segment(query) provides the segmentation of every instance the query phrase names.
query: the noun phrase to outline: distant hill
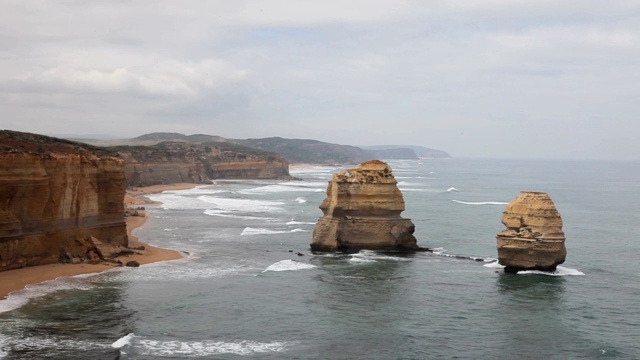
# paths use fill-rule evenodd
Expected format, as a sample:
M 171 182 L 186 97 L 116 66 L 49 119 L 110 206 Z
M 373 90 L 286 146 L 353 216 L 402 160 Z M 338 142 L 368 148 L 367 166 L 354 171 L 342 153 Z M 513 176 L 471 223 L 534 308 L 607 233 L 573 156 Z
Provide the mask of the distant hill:
M 367 146 L 363 147 L 364 149 L 378 151 L 388 150 L 409 149 L 413 151 L 419 158 L 449 158 L 452 156 L 445 151 L 428 148 L 420 146 L 408 145 L 378 145 L 376 146 Z
M 228 140 L 238 144 L 263 150 L 278 153 L 285 157 L 292 163 L 336 164 L 355 164 L 375 158 L 375 155 L 371 152 L 358 147 L 347 145 L 341 145 L 306 139 L 287 139 L 279 137 L 270 137 L 272 138 L 252 139 L 243 140 L 239 139 Z
M 228 141 L 224 137 L 201 134 L 187 135 L 176 133 L 171 133 L 157 132 L 139 136 L 130 140 L 132 144 L 142 144 L 149 143 L 154 144 L 162 142 L 185 142 L 195 144 L 199 144 L 211 142 L 224 142 Z
M 217 147 L 240 152 L 246 152 L 255 149 L 279 154 L 283 156 L 291 163 L 334 164 L 354 164 L 373 159 L 407 159 L 430 158 L 445 158 L 451 156 L 446 152 L 419 146 L 391 145 L 360 147 L 328 143 L 310 139 L 290 139 L 279 137 L 274 137 L 255 139 L 230 139 L 219 136 L 202 134 L 186 135 L 180 133 L 164 132 L 157 132 L 143 135 L 131 139 L 109 140 L 91 140 L 83 139 L 84 142 L 99 146 L 117 146 L 121 145 L 140 146 L 150 146 L 165 142 L 179 142 L 193 144 L 212 144 Z
M 367 149 L 374 153 L 376 158 L 381 159 L 419 159 L 419 157 L 414 150 L 407 148 L 392 148 L 388 149 L 383 149 L 375 150 Z

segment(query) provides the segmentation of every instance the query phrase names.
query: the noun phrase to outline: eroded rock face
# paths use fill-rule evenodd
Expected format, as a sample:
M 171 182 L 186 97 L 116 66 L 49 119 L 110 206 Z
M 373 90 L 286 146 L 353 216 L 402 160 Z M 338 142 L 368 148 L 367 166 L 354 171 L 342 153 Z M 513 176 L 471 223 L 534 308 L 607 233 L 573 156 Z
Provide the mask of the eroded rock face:
M 167 142 L 151 146 L 131 146 L 113 147 L 125 161 L 125 172 L 128 186 L 145 186 L 161 184 L 182 183 L 197 183 L 208 184 L 214 179 L 237 178 L 264 179 L 289 179 L 288 162 L 281 155 L 268 153 L 253 149 L 231 150 L 205 144 L 191 144 L 175 142 Z
M 562 218 L 548 194 L 541 192 L 522 191 L 519 196 L 508 204 L 502 218 L 502 222 L 507 228 L 497 234 L 497 244 L 499 263 L 505 266 L 505 272 L 516 272 L 522 270 L 531 270 L 554 271 L 558 265 L 563 263 L 566 257 L 565 238 L 562 228 Z
M 361 164 L 354 168 L 342 171 L 334 175 L 327 188 L 327 197 L 320 206 L 324 214 L 316 224 L 311 245 L 312 250 L 327 251 L 368 249 L 377 250 L 417 250 L 416 240 L 413 235 L 415 227 L 411 220 L 402 218 L 400 214 L 405 210 L 405 203 L 389 165 L 381 161 L 373 160 Z
M 95 248 L 86 239 L 92 236 L 115 246 L 128 246 L 128 241 L 123 214 L 123 200 L 125 191 L 124 162 L 116 154 L 84 144 L 32 134 L 4 130 L 0 132 L 0 271 L 27 266 L 54 263 L 66 257 L 91 258 L 89 252 Z

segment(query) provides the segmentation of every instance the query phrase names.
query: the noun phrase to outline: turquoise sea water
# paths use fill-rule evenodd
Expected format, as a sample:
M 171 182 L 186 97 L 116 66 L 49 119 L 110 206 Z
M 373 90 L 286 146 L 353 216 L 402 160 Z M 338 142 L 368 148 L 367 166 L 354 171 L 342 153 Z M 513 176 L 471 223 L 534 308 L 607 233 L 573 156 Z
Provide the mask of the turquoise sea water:
M 199 359 L 551 359 L 640 358 L 640 243 L 640 163 L 622 163 L 460 159 L 390 161 L 408 207 L 402 215 L 414 220 L 419 245 L 436 249 L 435 253 L 393 254 L 365 251 L 355 254 L 311 254 L 308 247 L 329 177 L 341 167 L 306 167 L 291 172 L 304 181 L 218 181 L 213 185 L 149 196 L 163 205 L 148 207 L 151 218 L 136 234 L 156 245 L 190 252 L 186 259 L 106 272 L 98 275 L 65 278 L 29 287 L 0 302 L 0 359 Z M 521 190 L 547 191 L 563 216 L 568 259 L 554 274 L 505 274 L 495 264 L 496 248 L 495 234 L 503 228 L 499 220 L 507 202 L 516 197 Z

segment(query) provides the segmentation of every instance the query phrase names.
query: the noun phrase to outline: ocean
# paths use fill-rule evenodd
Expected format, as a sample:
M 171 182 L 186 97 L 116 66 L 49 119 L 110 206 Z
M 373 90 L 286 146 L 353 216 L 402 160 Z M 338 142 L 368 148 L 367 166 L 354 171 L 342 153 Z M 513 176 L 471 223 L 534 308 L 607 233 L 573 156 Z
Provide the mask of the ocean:
M 291 171 L 301 182 L 230 180 L 188 190 L 163 192 L 148 197 L 163 204 L 146 207 L 150 218 L 135 234 L 155 245 L 189 252 L 186 259 L 145 265 L 139 268 L 119 268 L 100 274 L 61 278 L 12 293 L 7 300 L 0 301 L 0 359 L 521 359 L 640 359 L 640 163 L 624 162 L 454 159 L 389 161 L 406 201 L 404 216 L 413 220 L 419 245 L 434 249 L 433 253 L 400 254 L 366 251 L 353 254 L 311 253 L 309 248 L 314 224 L 322 214 L 318 208 L 332 173 L 345 167 L 335 166 L 300 167 Z M 506 275 L 496 263 L 496 233 L 502 230 L 501 215 L 507 203 L 524 190 L 548 192 L 563 218 L 568 260 L 554 273 L 530 272 Z

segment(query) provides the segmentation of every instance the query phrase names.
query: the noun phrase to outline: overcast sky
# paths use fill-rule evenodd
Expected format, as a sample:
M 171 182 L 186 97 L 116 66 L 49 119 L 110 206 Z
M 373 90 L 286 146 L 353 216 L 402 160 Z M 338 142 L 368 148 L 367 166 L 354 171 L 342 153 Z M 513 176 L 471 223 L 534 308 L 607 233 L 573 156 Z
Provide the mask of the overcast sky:
M 640 0 L 435 0 L 431 1 L 369 0 L 330 1 L 280 0 L 246 1 L 71 0 L 49 1 L 4 0 L 0 4 L 0 128 L 48 134 L 107 134 L 119 137 L 132 137 L 155 131 L 208 134 L 234 138 L 270 137 L 307 138 L 350 145 L 400 144 L 420 145 L 445 150 L 455 156 L 632 159 L 640 159 Z

